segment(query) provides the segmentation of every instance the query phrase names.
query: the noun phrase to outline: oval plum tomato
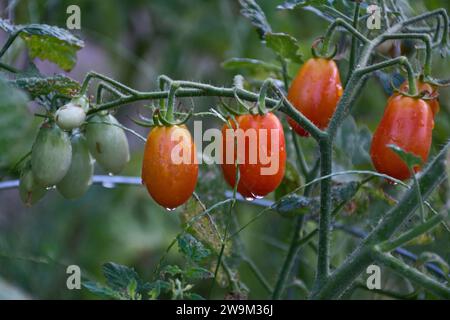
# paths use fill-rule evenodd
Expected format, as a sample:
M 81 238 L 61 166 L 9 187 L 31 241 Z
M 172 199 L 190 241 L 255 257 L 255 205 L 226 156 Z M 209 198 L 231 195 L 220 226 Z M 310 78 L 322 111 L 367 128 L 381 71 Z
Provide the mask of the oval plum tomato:
M 437 88 L 431 84 L 418 80 L 417 83 L 418 91 L 422 93 L 426 91 L 428 95 L 432 96 L 436 96 L 437 97 L 429 100 L 425 100 L 430 106 L 433 113 L 433 115 L 435 115 L 439 112 L 440 108 L 439 99 L 437 93 Z M 404 92 L 407 92 L 409 89 L 408 81 L 405 81 L 400 87 L 399 89 Z M 397 93 L 392 96 L 400 95 Z
M 120 126 L 120 124 L 114 116 L 110 115 L 94 115 L 88 122 L 86 128 L 86 138 L 91 155 L 94 157 L 99 164 L 106 172 L 116 174 L 122 171 L 130 159 L 130 155 L 128 141 L 124 130 Z
M 237 116 L 234 120 L 229 120 L 229 125 L 225 124 L 222 129 L 222 169 L 225 179 L 230 186 L 234 188 L 236 181 L 236 162 L 239 162 L 239 174 L 240 176 L 237 191 L 244 197 L 248 199 L 261 198 L 273 191 L 278 187 L 284 177 L 286 158 L 285 140 L 283 128 L 278 118 L 272 112 L 265 115 L 245 115 Z
M 179 126 L 175 125 L 167 127 L 163 126 L 154 127 L 149 133 L 145 147 L 142 169 L 142 181 L 151 196 L 158 204 L 167 209 L 172 210 L 186 202 L 194 192 L 198 175 L 198 164 L 195 145 L 188 129 L 183 125 Z
M 434 123 L 433 114 L 431 108 L 424 100 L 398 95 L 390 98 L 381 121 L 373 136 L 370 152 L 373 164 L 378 172 L 386 174 L 400 180 L 404 180 L 410 177 L 410 172 L 407 166 L 401 158 L 392 150 L 387 145 L 394 144 L 406 151 L 422 158 L 423 162 L 426 162 L 429 152 L 432 140 L 432 130 Z M 415 172 L 420 171 L 420 167 L 414 167 Z
M 87 191 L 91 184 L 94 168 L 92 159 L 85 139 L 81 134 L 77 133 L 71 137 L 72 151 L 72 158 L 70 167 L 67 173 L 61 181 L 56 186 L 58 191 L 67 199 L 75 199 L 80 197 Z
M 32 148 L 31 161 L 32 171 L 38 183 L 45 187 L 50 187 L 55 185 L 63 179 L 67 172 L 70 166 L 72 154 L 72 149 L 69 137 L 67 133 L 60 129 L 56 124 L 44 123 L 41 127 L 38 133 Z
M 291 103 L 320 129 L 326 128 L 334 112 L 338 102 L 343 92 L 339 71 L 334 61 L 321 58 L 311 58 L 301 67 L 290 87 L 288 93 L 288 99 Z M 291 118 L 287 118 L 290 125 L 300 136 L 308 136 L 307 132 Z

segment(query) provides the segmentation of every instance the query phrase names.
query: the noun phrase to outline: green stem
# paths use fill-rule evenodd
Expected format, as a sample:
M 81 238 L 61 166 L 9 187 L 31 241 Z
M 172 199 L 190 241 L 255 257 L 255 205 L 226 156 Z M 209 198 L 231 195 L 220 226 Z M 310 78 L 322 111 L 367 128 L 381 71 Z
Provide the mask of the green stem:
M 0 58 L 4 57 L 3 56 L 15 40 L 18 37 L 22 30 L 20 28 L 19 30 L 12 32 L 9 36 L 5 44 L 0 51 Z
M 398 274 L 419 285 L 436 295 L 444 299 L 450 299 L 450 288 L 422 273 L 416 269 L 410 266 L 398 259 L 394 257 L 388 253 L 384 253 L 376 246 L 372 253 L 373 259 L 379 262 L 388 267 Z
M 427 232 L 428 232 L 434 228 L 444 220 L 448 214 L 447 212 L 443 212 L 443 213 L 436 215 L 412 229 L 409 230 L 394 240 L 380 244 L 380 247 L 383 252 L 388 252 L 393 250 L 407 243 L 417 237 Z
M 346 83 L 347 83 L 355 67 L 357 55 L 358 47 L 358 43 L 356 38 L 352 36 L 351 48 L 349 62 L 349 67 L 347 79 Z M 358 26 L 360 11 L 360 2 L 356 1 L 355 4 L 354 12 L 353 21 L 352 25 L 355 30 L 358 30 Z
M 316 299 L 328 299 L 337 298 L 345 292 L 359 275 L 373 260 L 371 253 L 373 246 L 384 241 L 388 240 L 410 215 L 417 209 L 419 205 L 417 201 L 416 191 L 410 188 L 403 196 L 396 206 L 392 208 L 389 212 L 385 214 L 379 223 L 366 239 L 363 240 L 357 248 L 346 260 L 342 265 L 331 274 L 326 283 L 312 294 L 311 298 Z M 444 163 L 447 150 L 450 146 L 449 142 L 425 169 L 419 179 L 422 194 L 424 199 L 428 198 L 433 190 L 445 179 L 445 175 L 442 175 L 445 169 Z
M 295 149 L 297 159 L 299 166 L 299 168 L 302 174 L 305 178 L 307 178 L 309 174 L 309 170 L 308 165 L 306 161 L 297 137 L 297 135 L 294 130 L 290 130 L 291 134 L 292 141 Z
M 315 283 L 314 287 L 316 288 L 321 286 L 325 282 L 329 275 L 329 267 L 330 259 L 329 261 L 330 254 L 329 254 L 331 234 L 331 178 L 326 178 L 321 181 L 320 188 L 321 188 L 320 195 L 319 233 L 318 252 L 317 267 Z M 324 139 L 319 143 L 321 159 L 320 168 L 320 173 L 322 177 L 330 174 L 332 169 L 332 148 L 331 139 Z
M 272 295 L 272 300 L 279 300 L 284 290 L 285 284 L 290 273 L 296 256 L 299 248 L 298 243 L 301 236 L 300 231 L 303 227 L 304 221 L 304 215 L 301 215 L 296 218 L 296 221 L 293 234 L 285 261 L 282 268 Z
M 326 57 L 328 53 L 330 43 L 333 35 L 335 31 L 338 27 L 343 27 L 355 37 L 361 41 L 366 44 L 371 42 L 368 38 L 367 38 L 349 23 L 340 18 L 337 18 L 328 28 L 325 34 L 324 38 L 321 52 L 321 56 Z

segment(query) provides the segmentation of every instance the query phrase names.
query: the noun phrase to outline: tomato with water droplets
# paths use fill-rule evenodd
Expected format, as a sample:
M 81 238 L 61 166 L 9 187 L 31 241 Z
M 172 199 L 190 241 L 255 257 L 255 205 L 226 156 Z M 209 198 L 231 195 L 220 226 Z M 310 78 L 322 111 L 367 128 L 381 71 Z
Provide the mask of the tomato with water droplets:
M 343 92 L 339 71 L 335 62 L 331 60 L 320 58 L 311 58 L 301 67 L 290 87 L 288 93 L 288 100 L 306 117 L 320 129 L 325 129 L 328 125 Z M 293 119 L 287 118 L 290 125 L 301 137 L 310 135 L 297 123 Z
M 282 180 L 285 172 L 286 155 L 285 140 L 283 128 L 278 118 L 272 113 L 268 113 L 264 115 L 244 115 L 238 116 L 233 120 L 229 119 L 229 124 L 225 124 L 222 129 L 222 169 L 224 177 L 228 184 L 234 188 L 236 181 L 236 162 L 238 163 L 239 173 L 239 182 L 236 190 L 244 197 L 248 199 L 261 198 L 273 191 L 278 187 Z
M 172 210 L 186 202 L 194 192 L 198 175 L 198 164 L 196 152 L 196 148 L 190 133 L 185 125 L 175 126 L 158 126 L 153 128 L 149 133 L 145 147 L 142 169 L 142 181 L 151 196 L 158 204 L 167 209 Z
M 429 83 L 420 81 L 421 80 L 417 80 L 417 87 L 419 92 L 422 93 L 426 92 L 425 93 L 434 98 L 428 99 L 430 100 L 425 100 L 430 106 L 431 109 L 433 113 L 433 115 L 435 115 L 439 112 L 440 108 L 439 100 L 436 86 L 433 85 Z M 408 81 L 406 81 L 399 87 L 400 91 L 404 92 L 408 92 L 409 88 Z M 399 94 L 400 93 L 395 93 L 392 97 L 398 96 Z
M 428 156 L 432 140 L 432 129 L 434 125 L 433 113 L 430 106 L 424 100 L 401 95 L 397 95 L 390 98 L 381 121 L 373 136 L 370 152 L 373 164 L 378 172 L 385 174 L 400 180 L 404 180 L 409 178 L 411 174 L 405 162 L 392 150 L 387 146 L 391 144 L 397 145 L 405 151 L 413 154 L 419 157 L 426 163 Z M 420 167 L 414 167 L 415 172 L 420 171 Z

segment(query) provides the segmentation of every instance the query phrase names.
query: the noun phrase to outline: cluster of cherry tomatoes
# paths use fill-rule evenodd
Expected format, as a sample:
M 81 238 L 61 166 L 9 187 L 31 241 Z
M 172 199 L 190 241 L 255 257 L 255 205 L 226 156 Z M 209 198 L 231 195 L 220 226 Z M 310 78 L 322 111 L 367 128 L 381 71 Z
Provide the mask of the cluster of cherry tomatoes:
M 61 107 L 53 114 L 49 113 L 49 119 L 42 124 L 32 147 L 30 160 L 26 162 L 22 170 L 19 186 L 19 191 L 21 198 L 25 204 L 32 205 L 41 199 L 49 189 L 56 188 L 62 196 L 68 199 L 80 198 L 88 189 L 92 182 L 94 158 L 107 173 L 114 174 L 118 173 L 125 167 L 130 157 L 128 142 L 124 131 L 115 117 L 109 114 L 100 114 L 92 116 L 86 121 L 86 113 L 89 107 L 88 99 L 84 96 L 72 100 L 71 102 Z
M 380 172 L 401 180 L 409 178 L 412 172 L 399 156 L 388 146 L 394 144 L 406 151 L 420 157 L 426 162 L 431 144 L 431 135 L 434 124 L 434 114 L 438 112 L 439 106 L 437 98 L 425 100 L 419 97 L 410 97 L 404 94 L 408 89 L 407 84 L 403 84 L 400 91 L 389 98 L 384 115 L 373 137 L 370 153 L 375 168 Z M 142 170 L 142 179 L 153 199 L 165 208 L 173 209 L 187 201 L 194 191 L 197 180 L 198 170 L 196 159 L 195 145 L 187 128 L 183 126 L 155 127 L 148 136 Z M 244 197 L 248 199 L 263 197 L 276 189 L 284 177 L 286 154 L 284 132 L 280 121 L 275 114 L 269 112 L 265 114 L 253 114 L 239 115 L 222 127 L 222 154 L 225 159 L 228 147 L 233 147 L 235 141 L 225 134 L 226 129 L 256 130 L 259 149 L 263 148 L 269 153 L 272 149 L 270 145 L 263 145 L 259 135 L 262 130 L 269 132 L 278 132 L 280 142 L 276 147 L 274 152 L 278 153 L 278 170 L 272 175 L 261 175 L 261 170 L 265 165 L 261 161 L 251 164 L 246 161 L 239 164 L 239 175 L 237 175 L 237 164 L 223 162 L 222 167 L 224 178 L 230 186 L 235 187 L 237 177 L 239 177 L 237 191 Z M 288 99 L 297 109 L 320 129 L 326 129 L 343 92 L 343 88 L 338 68 L 334 60 L 322 58 L 310 58 L 300 69 L 288 91 Z M 179 142 L 171 141 L 170 137 L 175 129 L 180 131 L 185 150 L 190 152 L 192 162 L 181 164 L 172 164 L 170 157 L 172 150 Z M 419 92 L 427 92 L 429 96 L 437 96 L 435 86 L 418 80 Z M 305 137 L 309 134 L 297 123 L 289 117 L 288 122 L 298 135 Z M 246 145 L 244 157 L 248 157 L 248 143 Z

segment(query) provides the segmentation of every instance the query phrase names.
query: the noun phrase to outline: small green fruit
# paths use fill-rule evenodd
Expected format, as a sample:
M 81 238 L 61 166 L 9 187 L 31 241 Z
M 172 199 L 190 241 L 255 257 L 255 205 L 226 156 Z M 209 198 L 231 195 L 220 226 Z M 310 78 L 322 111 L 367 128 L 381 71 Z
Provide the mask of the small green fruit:
M 86 118 L 86 114 L 84 110 L 79 106 L 71 102 L 63 106 L 58 109 L 55 114 L 55 120 L 57 124 L 61 129 L 66 130 L 71 130 L 80 127 L 84 122 Z
M 85 138 L 79 133 L 72 136 L 71 140 L 72 148 L 72 158 L 69 170 L 62 180 L 57 185 L 57 189 L 66 199 L 75 199 L 80 197 L 87 191 L 91 184 L 94 169 L 93 166 L 93 161 L 90 155 Z
M 24 204 L 28 206 L 31 206 L 40 200 L 45 195 L 47 191 L 45 187 L 43 187 L 36 182 L 33 174 L 31 169 L 31 165 L 29 163 L 24 169 L 21 174 L 19 184 L 19 191 L 20 197 Z
M 94 115 L 88 122 L 86 129 L 86 137 L 89 149 L 93 157 L 97 160 L 99 164 L 106 172 L 116 174 L 122 171 L 130 158 L 129 147 L 126 135 L 124 130 L 118 126 L 119 122 L 111 115 Z
M 67 172 L 70 166 L 72 153 L 72 149 L 69 137 L 67 133 L 63 131 L 57 126 L 53 124 L 45 123 L 41 126 L 32 148 L 31 161 L 32 172 L 38 183 L 44 187 L 50 187 L 55 185 L 63 179 Z

